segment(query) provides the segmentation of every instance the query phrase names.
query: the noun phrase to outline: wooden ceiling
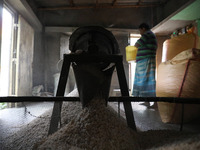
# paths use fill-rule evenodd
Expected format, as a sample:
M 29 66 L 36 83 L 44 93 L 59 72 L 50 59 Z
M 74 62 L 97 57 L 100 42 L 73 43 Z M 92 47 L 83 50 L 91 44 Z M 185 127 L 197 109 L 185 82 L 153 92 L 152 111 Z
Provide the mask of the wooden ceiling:
M 150 7 L 165 5 L 166 4 L 168 0 L 35 0 L 34 2 L 38 10 L 54 10 L 73 9 L 87 9 L 104 8 L 125 8 Z M 28 0 L 30 1 L 32 0 Z
M 45 26 L 45 30 L 48 27 L 67 27 L 71 28 L 76 27 L 90 25 L 98 25 L 114 30 L 122 30 L 126 32 L 130 32 L 134 31 L 138 28 L 138 24 L 142 22 L 146 22 L 150 24 L 153 28 L 152 29 L 158 34 L 165 35 L 171 33 L 175 28 L 179 28 L 183 25 L 183 21 L 179 20 L 180 24 L 175 20 L 171 20 L 169 19 L 175 15 L 190 4 L 196 0 L 5 0 L 19 12 L 36 30 L 41 31 Z

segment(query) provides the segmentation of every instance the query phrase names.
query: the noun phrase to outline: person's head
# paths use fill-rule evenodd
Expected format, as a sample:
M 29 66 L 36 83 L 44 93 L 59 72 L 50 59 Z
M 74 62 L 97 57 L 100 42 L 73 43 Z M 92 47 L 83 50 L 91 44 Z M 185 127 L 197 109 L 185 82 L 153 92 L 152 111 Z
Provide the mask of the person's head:
M 150 28 L 148 24 L 147 23 L 143 23 L 139 25 L 139 30 L 141 35 L 143 35 L 146 31 L 150 30 Z

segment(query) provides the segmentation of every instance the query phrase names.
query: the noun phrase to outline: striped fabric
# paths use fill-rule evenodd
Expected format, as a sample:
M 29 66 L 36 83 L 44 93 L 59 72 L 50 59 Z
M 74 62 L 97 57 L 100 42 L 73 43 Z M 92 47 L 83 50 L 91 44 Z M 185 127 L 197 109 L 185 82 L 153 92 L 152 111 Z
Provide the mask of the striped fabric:
M 155 57 L 156 53 L 157 46 L 157 42 L 156 38 L 154 34 L 150 29 L 149 31 L 145 32 L 142 36 L 136 43 L 140 45 L 138 48 L 137 56 L 136 57 L 136 62 L 137 62 L 145 58 Z
M 156 95 L 156 89 L 155 72 L 155 57 L 153 58 L 146 58 L 141 60 L 136 64 L 135 77 L 132 93 L 133 96 L 138 97 L 155 97 Z

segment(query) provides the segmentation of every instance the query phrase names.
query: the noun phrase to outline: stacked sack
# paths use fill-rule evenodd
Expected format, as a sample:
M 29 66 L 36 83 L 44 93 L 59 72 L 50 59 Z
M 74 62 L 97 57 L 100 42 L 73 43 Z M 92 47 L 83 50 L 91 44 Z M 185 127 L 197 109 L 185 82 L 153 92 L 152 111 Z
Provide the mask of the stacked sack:
M 200 93 L 198 89 L 200 88 L 200 80 L 199 76 L 200 72 L 200 49 L 193 48 L 182 51 L 170 60 L 164 62 L 159 65 L 157 74 L 156 93 L 157 97 L 179 97 L 196 98 L 200 98 Z M 174 103 L 158 102 L 158 107 L 161 118 L 164 123 L 180 123 L 181 121 L 182 109 L 182 104 Z M 184 122 L 188 122 L 200 116 L 200 105 L 196 104 L 184 104 Z
M 162 62 L 159 66 L 157 70 L 157 74 L 156 93 L 157 97 L 177 97 L 196 98 L 200 98 L 200 93 L 198 90 L 200 86 L 200 80 L 199 76 L 200 72 L 199 67 L 200 69 L 200 38 L 197 34 L 197 28 L 193 26 L 189 31 L 185 34 L 180 35 L 167 40 L 163 44 L 163 51 Z M 180 123 L 182 116 L 182 104 L 174 103 L 158 102 L 158 107 L 161 118 L 164 123 Z M 200 113 L 200 105 L 196 104 L 184 104 L 184 118 L 183 122 L 188 122 L 195 119 L 195 118 L 199 117 Z
M 162 61 L 164 62 L 168 60 L 170 60 L 174 57 L 181 52 L 191 48 L 195 48 L 200 49 L 200 37 L 199 37 L 194 33 L 185 33 L 187 34 L 180 35 L 176 37 L 174 37 L 165 41 L 163 44 L 163 52 Z

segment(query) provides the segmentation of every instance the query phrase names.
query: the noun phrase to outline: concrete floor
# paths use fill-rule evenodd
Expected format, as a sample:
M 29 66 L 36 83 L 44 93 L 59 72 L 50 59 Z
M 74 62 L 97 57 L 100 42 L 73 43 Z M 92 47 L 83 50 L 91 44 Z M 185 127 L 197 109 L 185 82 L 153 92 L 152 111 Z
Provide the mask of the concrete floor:
M 158 130 L 173 130 L 180 131 L 180 125 L 178 124 L 169 124 L 163 123 L 160 117 L 158 109 L 150 109 L 143 105 L 140 104 L 143 102 L 132 102 L 132 106 L 137 130 L 139 131 Z M 200 117 L 199 119 L 192 122 L 183 124 L 183 126 L 182 131 L 195 132 L 199 132 L 200 134 Z M 120 110 L 121 115 L 125 118 L 125 117 L 123 105 L 121 102 L 120 106 L 121 112 Z M 114 103 L 116 107 L 115 109 L 119 112 L 118 105 L 118 103 Z M 152 102 L 151 105 L 153 104 Z
M 43 113 L 51 108 L 53 108 L 53 103 L 51 102 L 45 102 L 39 103 L 33 102 L 28 104 L 24 103 L 27 109 L 26 111 L 25 107 L 13 108 L 9 108 L 0 110 L 0 140 L 18 131 L 23 126 L 28 124 L 29 123 L 38 116 L 39 116 Z M 30 115 L 29 113 L 30 111 Z
M 42 114 L 44 112 L 53 107 L 53 103 L 49 102 L 43 102 L 41 103 L 32 103 L 28 105 L 26 105 L 28 110 L 29 111 L 30 111 L 32 115 L 26 112 L 24 107 L 18 108 L 11 108 L 0 110 L 0 139 L 2 139 L 13 133 L 14 133 L 19 130 L 20 130 L 20 127 L 27 124 L 35 118 L 33 115 L 38 116 Z M 159 130 L 167 130 L 167 129 L 179 131 L 180 127 L 180 125 L 162 123 L 159 113 L 157 109 L 149 109 L 145 106 L 137 102 L 133 102 L 132 105 L 134 112 L 134 116 L 136 124 L 136 126 L 138 131 Z M 200 120 L 198 120 L 193 122 L 189 123 L 183 125 L 183 131 L 196 132 L 200 132 Z M 125 116 L 122 103 L 120 105 L 120 115 Z M 111 105 L 117 112 L 118 110 L 118 103 L 112 103 Z

